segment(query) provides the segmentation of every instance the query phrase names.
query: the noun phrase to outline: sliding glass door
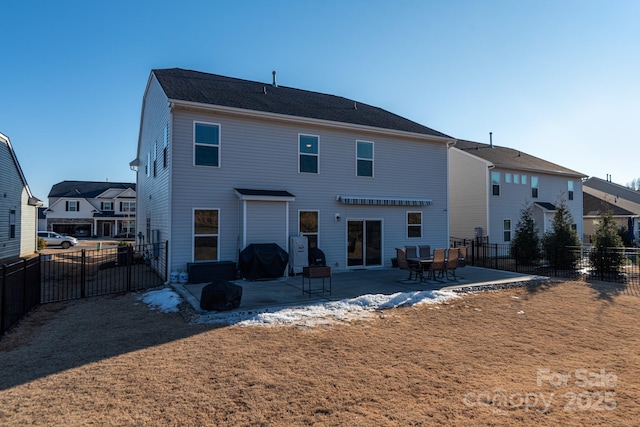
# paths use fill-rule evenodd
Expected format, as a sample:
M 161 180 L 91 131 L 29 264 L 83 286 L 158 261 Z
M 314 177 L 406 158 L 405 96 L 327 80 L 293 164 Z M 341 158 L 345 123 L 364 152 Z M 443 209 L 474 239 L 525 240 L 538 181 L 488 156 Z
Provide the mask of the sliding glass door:
M 382 265 L 382 220 L 348 220 L 348 266 L 377 266 Z

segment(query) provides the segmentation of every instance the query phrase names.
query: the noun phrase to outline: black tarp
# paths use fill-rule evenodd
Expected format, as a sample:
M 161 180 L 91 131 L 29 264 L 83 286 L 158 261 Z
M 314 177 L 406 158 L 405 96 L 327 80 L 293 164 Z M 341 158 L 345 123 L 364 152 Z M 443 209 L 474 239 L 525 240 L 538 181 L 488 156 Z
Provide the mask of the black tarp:
M 240 252 L 239 261 L 239 269 L 243 277 L 248 280 L 278 278 L 283 276 L 288 262 L 288 255 L 286 251 L 274 243 L 275 244 L 250 244 L 244 250 Z

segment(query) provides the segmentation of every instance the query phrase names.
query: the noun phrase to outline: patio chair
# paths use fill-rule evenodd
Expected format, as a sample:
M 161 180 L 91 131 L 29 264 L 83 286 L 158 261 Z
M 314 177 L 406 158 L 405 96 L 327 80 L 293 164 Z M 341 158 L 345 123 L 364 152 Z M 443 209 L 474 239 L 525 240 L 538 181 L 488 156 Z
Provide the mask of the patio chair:
M 414 259 L 418 258 L 416 246 L 407 246 L 405 247 L 406 253 L 406 257 L 409 259 L 413 258 Z
M 467 263 L 467 246 L 463 246 L 458 248 L 459 249 L 458 264 L 458 268 L 466 267 Z
M 438 277 L 443 277 L 446 263 L 446 249 L 435 249 L 433 255 L 433 261 L 430 266 L 429 274 L 429 278 L 435 279 Z M 438 275 L 435 274 L 438 273 Z
M 421 245 L 418 247 L 419 251 L 420 258 L 424 259 L 425 258 L 430 258 L 431 256 L 431 252 L 430 245 Z
M 422 277 L 422 270 L 419 264 L 408 263 L 406 249 L 396 248 L 396 255 L 398 266 L 401 270 L 405 270 L 409 271 L 409 275 L 408 279 L 412 281 L 413 274 L 415 273 L 417 279 Z
M 449 251 L 447 260 L 445 266 L 445 274 L 448 280 L 450 274 L 452 275 L 454 280 L 458 280 L 455 273 L 458 266 L 459 256 L 459 248 L 450 248 Z

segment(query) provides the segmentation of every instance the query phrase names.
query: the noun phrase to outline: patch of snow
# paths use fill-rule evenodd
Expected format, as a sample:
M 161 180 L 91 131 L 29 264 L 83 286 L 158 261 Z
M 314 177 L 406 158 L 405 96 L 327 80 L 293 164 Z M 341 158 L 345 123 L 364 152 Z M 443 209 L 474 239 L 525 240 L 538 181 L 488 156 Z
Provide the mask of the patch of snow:
M 424 304 L 440 304 L 459 297 L 456 293 L 449 291 L 415 291 L 417 292 L 396 293 L 391 295 L 377 294 L 364 295 L 349 299 L 291 307 L 278 307 L 256 310 L 217 312 L 201 315 L 196 323 L 218 323 L 241 326 L 264 325 L 291 325 L 314 326 L 374 317 L 376 310 L 380 310 Z M 176 312 L 181 299 L 174 291 L 168 288 L 145 293 L 140 299 L 152 308 L 167 312 Z

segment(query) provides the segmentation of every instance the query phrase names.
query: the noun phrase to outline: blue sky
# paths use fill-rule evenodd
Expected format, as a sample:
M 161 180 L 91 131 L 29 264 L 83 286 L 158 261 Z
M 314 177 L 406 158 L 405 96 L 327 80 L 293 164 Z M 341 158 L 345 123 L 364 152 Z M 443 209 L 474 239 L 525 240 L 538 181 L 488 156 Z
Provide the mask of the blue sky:
M 69 1 L 1 0 L 2 33 L 0 37 L 0 131 L 10 137 L 33 194 L 45 202 L 52 185 L 63 180 L 136 181 L 128 163 L 135 158 L 143 93 L 151 69 L 178 67 L 270 83 L 272 70 L 277 70 L 279 85 L 338 95 L 375 105 L 460 139 L 488 142 L 492 131 L 494 144 L 515 148 L 600 179 L 612 174 L 613 181 L 624 185 L 640 176 L 637 153 L 640 118 L 640 3 L 636 0 L 591 1 L 547 0 L 472 1 L 280 0 L 248 1 L 184 0 L 178 1 Z

